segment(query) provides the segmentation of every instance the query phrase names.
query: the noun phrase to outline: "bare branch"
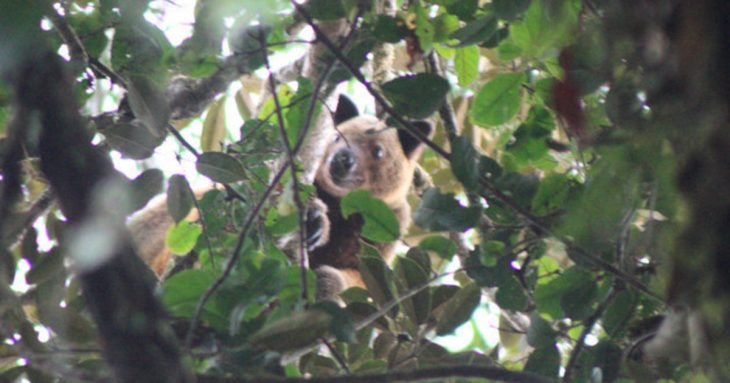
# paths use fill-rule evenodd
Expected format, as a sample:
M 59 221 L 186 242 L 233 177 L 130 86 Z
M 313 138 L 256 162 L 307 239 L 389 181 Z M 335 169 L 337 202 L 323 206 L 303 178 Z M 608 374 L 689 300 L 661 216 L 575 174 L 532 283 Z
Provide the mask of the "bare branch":
M 366 383 L 379 382 L 384 383 L 429 380 L 451 378 L 466 377 L 489 379 L 494 381 L 528 383 L 553 383 L 557 381 L 531 373 L 512 371 L 498 367 L 464 366 L 430 368 L 405 371 L 391 371 L 380 374 L 368 374 L 321 378 L 262 378 L 258 377 L 246 378 L 226 378 L 203 375 L 198 377 L 198 382 L 203 383 L 310 383 Z

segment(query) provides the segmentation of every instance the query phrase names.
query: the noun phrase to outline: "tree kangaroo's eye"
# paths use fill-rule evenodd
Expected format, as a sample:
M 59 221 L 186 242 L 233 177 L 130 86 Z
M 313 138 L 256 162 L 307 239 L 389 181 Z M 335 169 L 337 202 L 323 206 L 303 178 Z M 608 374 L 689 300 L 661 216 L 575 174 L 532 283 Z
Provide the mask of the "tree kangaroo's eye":
M 384 151 L 382 147 L 378 145 L 379 146 L 375 146 L 372 150 L 372 155 L 375 159 L 379 159 L 383 157 L 384 153 Z
M 337 133 L 334 136 L 333 142 L 336 143 L 341 139 L 341 134 Z

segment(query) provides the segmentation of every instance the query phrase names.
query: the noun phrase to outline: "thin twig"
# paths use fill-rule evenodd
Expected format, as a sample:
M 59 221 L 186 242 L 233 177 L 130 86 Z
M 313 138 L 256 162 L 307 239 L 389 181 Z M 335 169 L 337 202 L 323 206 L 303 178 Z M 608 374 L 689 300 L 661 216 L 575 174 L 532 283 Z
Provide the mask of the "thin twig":
M 193 154 L 196 158 L 200 158 L 200 153 L 188 142 L 172 124 L 167 124 L 167 130 L 177 139 L 180 144 Z
M 82 63 L 90 68 L 97 77 L 105 77 L 116 84 L 126 88 L 126 83 L 124 79 L 97 59 L 89 56 L 81 40 L 71 26 L 67 23 L 65 18 L 59 14 L 49 6 L 47 9 L 47 15 L 56 28 L 59 34 L 69 49 L 69 54 L 73 60 Z
M 592 331 L 596 323 L 616 297 L 621 290 L 621 287 L 615 285 L 611 289 L 605 299 L 599 304 L 594 313 L 583 321 L 583 325 L 584 327 L 570 355 L 562 381 L 567 382 L 571 382 L 572 375 L 578 361 L 580 355 L 585 345 L 585 340 Z
M 328 349 L 340 366 L 347 374 L 351 374 L 351 371 L 345 360 L 343 356 L 334 346 L 329 340 L 323 337 L 319 339 Z
M 212 295 L 216 292 L 231 273 L 237 261 L 248 233 L 260 211 L 270 195 L 278 184 L 287 169 L 283 167 L 274 177 L 260 199 L 250 212 L 240 232 L 236 243 L 223 272 L 205 292 L 200 298 L 190 321 L 190 326 L 186 335 L 185 342 L 185 349 L 189 351 L 192 343 L 194 332 L 201 317 L 203 308 Z
M 301 198 L 299 191 L 300 190 L 297 175 L 297 170 L 294 152 L 288 138 L 286 129 L 284 125 L 284 118 L 282 112 L 282 107 L 276 89 L 276 80 L 270 66 L 267 53 L 265 35 L 259 34 L 259 43 L 262 48 L 262 54 L 265 66 L 269 74 L 268 79 L 270 89 L 275 107 L 279 131 L 282 140 L 285 148 L 291 175 L 293 194 L 293 199 L 298 211 L 299 230 L 300 240 L 298 241 L 299 249 L 300 276 L 301 284 L 301 297 L 304 302 L 308 302 L 309 296 L 307 278 L 307 272 L 309 267 L 307 250 L 305 244 L 306 232 L 306 208 Z

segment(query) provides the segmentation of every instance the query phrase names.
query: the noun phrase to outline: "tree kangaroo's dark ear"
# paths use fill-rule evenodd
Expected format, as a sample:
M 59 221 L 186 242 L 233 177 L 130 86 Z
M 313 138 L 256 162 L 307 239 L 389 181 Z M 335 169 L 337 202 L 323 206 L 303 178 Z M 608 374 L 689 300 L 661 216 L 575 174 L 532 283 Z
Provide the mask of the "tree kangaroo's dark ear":
M 346 96 L 340 94 L 338 101 L 337 107 L 334 116 L 335 125 L 338 125 L 350 119 L 358 116 L 359 112 L 357 108 L 353 102 Z
M 417 138 L 404 129 L 398 129 L 398 135 L 404 152 L 406 156 L 410 158 L 417 148 L 419 148 L 423 143 Z M 426 121 L 412 121 L 411 124 L 413 126 L 426 137 L 430 135 L 432 128 L 431 124 Z

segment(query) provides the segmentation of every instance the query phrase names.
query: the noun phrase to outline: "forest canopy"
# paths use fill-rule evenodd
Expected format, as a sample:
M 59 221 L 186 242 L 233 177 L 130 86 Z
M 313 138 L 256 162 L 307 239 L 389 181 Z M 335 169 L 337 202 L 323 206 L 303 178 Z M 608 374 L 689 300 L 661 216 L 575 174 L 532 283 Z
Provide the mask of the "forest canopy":
M 725 381 L 730 373 L 730 333 L 724 331 L 730 317 L 729 255 L 730 106 L 730 5 L 720 0 L 307 0 L 175 0 L 2 0 L 0 8 L 0 262 L 0 382 L 362 382 L 366 381 L 537 382 Z M 307 202 L 318 193 L 312 185 L 341 93 L 391 127 L 413 135 L 425 146 L 408 195 L 412 224 L 404 234 L 388 204 L 359 190 L 342 197 L 342 213 L 363 219 L 358 269 L 367 288 L 346 289 L 335 301 L 316 299 L 317 275 L 307 267 L 305 246 L 296 262 L 282 245 L 282 238 L 306 234 Z M 163 234 L 175 260 L 159 279 L 138 256 L 140 245 L 128 234 L 127 221 L 152 205 L 165 210 L 175 221 Z M 397 239 L 397 258 L 385 263 L 373 244 Z M 434 128 L 430 137 L 419 132 L 416 120 L 427 120 Z

